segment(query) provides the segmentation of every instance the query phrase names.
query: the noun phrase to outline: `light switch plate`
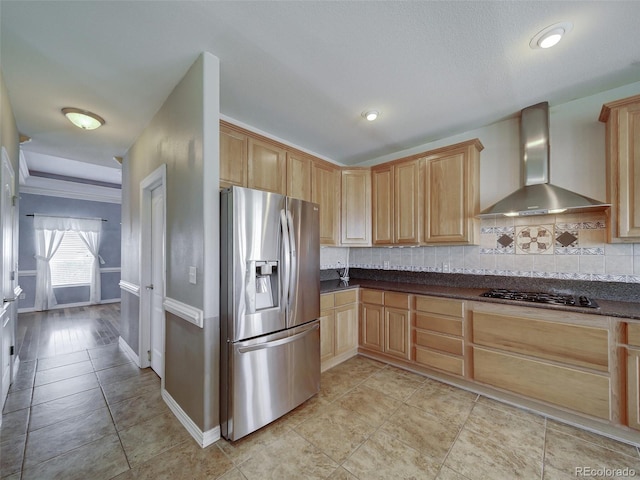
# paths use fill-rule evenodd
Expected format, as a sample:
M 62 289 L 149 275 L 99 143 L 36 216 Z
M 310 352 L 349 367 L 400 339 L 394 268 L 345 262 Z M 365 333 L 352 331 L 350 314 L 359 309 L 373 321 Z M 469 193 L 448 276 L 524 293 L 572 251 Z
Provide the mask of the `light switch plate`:
M 196 284 L 197 282 L 197 270 L 195 266 L 191 266 L 190 268 L 189 266 L 189 283 L 192 284 Z

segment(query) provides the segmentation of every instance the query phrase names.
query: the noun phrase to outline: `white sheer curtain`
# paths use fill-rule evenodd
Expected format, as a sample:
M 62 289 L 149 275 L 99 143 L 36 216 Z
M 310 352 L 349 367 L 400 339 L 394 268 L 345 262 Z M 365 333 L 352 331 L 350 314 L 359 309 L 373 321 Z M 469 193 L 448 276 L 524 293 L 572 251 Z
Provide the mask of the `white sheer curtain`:
M 101 221 L 98 219 L 98 229 L 86 230 L 78 230 L 78 234 L 87 246 L 94 259 L 92 266 L 91 282 L 90 287 L 90 304 L 97 304 L 101 302 L 101 287 L 100 264 L 102 260 L 99 253 Z
M 102 224 L 101 219 L 85 219 L 34 215 L 34 226 L 36 233 L 36 260 L 37 258 L 35 309 L 37 311 L 45 310 L 56 305 L 57 303 L 53 290 L 51 279 L 50 261 L 56 252 L 63 238 L 65 231 L 76 231 L 86 244 L 94 259 L 92 270 L 92 280 L 90 286 L 90 304 L 99 303 L 101 299 L 100 266 L 101 258 L 98 254 Z
M 61 242 L 64 235 L 64 231 L 52 230 L 45 229 L 38 221 L 37 216 L 34 220 L 36 223 L 35 229 L 36 235 L 36 287 L 34 307 L 36 311 L 46 310 L 56 305 L 57 303 L 53 289 L 51 279 L 50 260 L 56 252 Z

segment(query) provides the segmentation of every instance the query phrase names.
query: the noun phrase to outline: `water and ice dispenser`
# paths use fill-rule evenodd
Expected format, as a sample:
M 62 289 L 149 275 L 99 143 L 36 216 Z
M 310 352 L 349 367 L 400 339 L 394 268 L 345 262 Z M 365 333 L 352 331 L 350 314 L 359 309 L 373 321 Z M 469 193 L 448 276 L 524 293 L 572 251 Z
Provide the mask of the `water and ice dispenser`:
M 250 312 L 256 312 L 262 310 L 279 306 L 279 261 L 264 261 L 250 261 L 247 278 L 249 285 L 247 286 L 248 306 Z

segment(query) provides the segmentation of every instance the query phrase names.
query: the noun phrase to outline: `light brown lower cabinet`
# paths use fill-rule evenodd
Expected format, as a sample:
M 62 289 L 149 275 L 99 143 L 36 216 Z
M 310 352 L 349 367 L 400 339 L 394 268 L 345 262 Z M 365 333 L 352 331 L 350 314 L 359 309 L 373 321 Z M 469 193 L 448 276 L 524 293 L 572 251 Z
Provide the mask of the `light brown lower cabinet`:
M 335 353 L 334 339 L 335 335 L 335 314 L 332 308 L 331 310 L 327 310 L 321 311 L 320 322 L 320 337 L 321 335 L 320 344 L 321 345 L 320 354 L 321 363 L 334 357 Z
M 610 378 L 604 374 L 576 369 L 514 355 L 509 353 L 494 351 L 474 346 L 473 352 L 474 380 L 535 399 L 544 401 L 582 413 L 608 420 L 610 416 Z
M 609 349 L 607 329 L 575 324 L 567 324 L 556 321 L 549 321 L 510 314 L 504 315 L 491 312 L 474 311 L 473 316 L 473 343 L 480 345 L 574 365 L 607 372 L 609 367 L 608 358 Z
M 320 329 L 321 344 L 320 346 L 321 368 L 322 372 L 357 354 L 358 340 L 358 316 L 357 289 L 334 293 L 321 294 L 321 306 Z
M 395 308 L 389 307 L 385 307 L 385 353 L 405 359 L 410 359 L 410 314 L 409 310 Z
M 626 338 L 625 342 L 627 345 L 625 349 L 626 357 L 626 409 L 627 425 L 632 429 L 640 430 L 640 324 L 628 322 L 624 324 L 625 326 Z
M 384 308 L 382 305 L 362 304 L 361 313 L 360 346 L 367 349 L 382 352 L 384 351 Z
M 360 326 L 360 347 L 364 349 L 382 353 L 409 361 L 411 355 L 410 346 L 410 326 L 409 295 L 404 293 L 363 290 L 362 295 L 363 302 L 372 302 L 362 304 Z
M 627 410 L 627 422 L 629 427 L 635 429 L 640 430 L 640 350 L 627 348 L 627 370 L 626 374 Z
M 434 368 L 452 374 L 462 376 L 464 372 L 464 349 L 463 332 L 464 302 L 456 299 L 446 299 L 424 296 L 416 296 L 414 300 L 414 318 L 413 339 L 414 361 L 419 364 L 430 368 Z

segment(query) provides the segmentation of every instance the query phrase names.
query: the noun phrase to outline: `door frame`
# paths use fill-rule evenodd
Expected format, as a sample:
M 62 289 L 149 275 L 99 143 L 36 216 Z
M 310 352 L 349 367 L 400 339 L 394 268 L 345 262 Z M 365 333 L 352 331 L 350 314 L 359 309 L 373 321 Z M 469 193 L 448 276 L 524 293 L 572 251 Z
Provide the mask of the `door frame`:
M 163 243 L 166 247 L 166 207 L 167 203 L 166 194 L 166 164 L 163 164 L 140 182 L 140 241 L 139 245 L 140 275 L 140 298 L 139 321 L 139 359 L 141 368 L 146 368 L 151 366 L 147 352 L 151 350 L 151 296 L 150 291 L 144 287 L 150 284 L 152 271 L 151 266 L 152 260 L 150 247 L 152 240 L 151 217 L 152 207 L 151 192 L 157 188 L 161 188 L 163 196 L 163 212 L 164 220 Z M 163 280 L 162 291 L 162 297 L 166 299 L 166 250 L 163 256 L 162 275 Z M 162 337 L 166 344 L 165 333 L 165 328 L 164 323 Z M 165 372 L 164 357 L 163 355 L 162 371 Z M 164 389 L 164 374 L 161 381 Z
M 17 283 L 17 273 L 16 262 L 17 258 L 15 234 L 17 230 L 17 213 L 15 203 L 17 195 L 15 180 L 15 172 L 6 149 L 3 145 L 0 155 L 0 189 L 4 189 L 4 183 L 6 179 L 11 186 L 12 199 L 10 206 L 3 203 L 4 194 L 0 195 L 0 212 L 4 215 L 6 207 L 11 209 L 11 223 L 10 227 L 13 231 L 11 237 L 11 242 L 9 246 L 4 245 L 4 218 L 0 222 L 0 234 L 3 240 L 2 246 L 3 250 L 0 254 L 4 256 L 4 250 L 9 249 L 11 253 L 11 263 L 5 266 L 3 257 L 1 273 L 4 277 L 4 270 L 14 271 L 9 285 L 2 284 L 2 290 L 0 300 L 0 359 L 5 355 L 4 348 L 5 340 L 4 336 L 5 330 L 4 323 L 10 324 L 10 340 L 9 344 L 15 346 L 16 322 L 17 316 L 16 295 L 19 290 L 14 287 Z M 9 354 L 9 376 L 7 380 L 9 385 L 4 385 L 4 371 L 0 371 L 0 393 L 9 387 L 15 375 L 17 354 L 15 351 L 13 355 Z M 3 395 L 0 399 L 0 408 L 2 408 L 6 399 Z M 5 291 L 11 291 L 9 299 L 5 302 Z M 8 179 L 4 178 L 5 167 L 9 175 Z

